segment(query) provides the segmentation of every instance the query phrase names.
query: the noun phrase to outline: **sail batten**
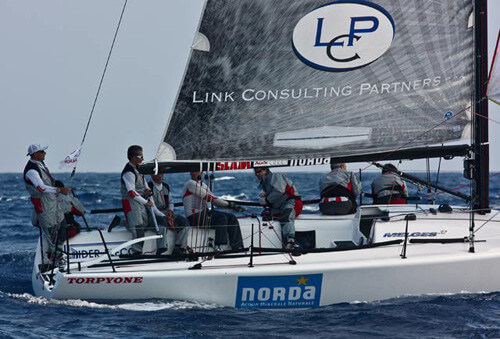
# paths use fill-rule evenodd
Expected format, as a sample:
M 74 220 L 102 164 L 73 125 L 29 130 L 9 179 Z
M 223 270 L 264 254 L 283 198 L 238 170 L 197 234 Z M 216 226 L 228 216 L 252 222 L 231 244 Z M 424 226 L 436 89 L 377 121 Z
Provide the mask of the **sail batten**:
M 462 139 L 471 118 L 462 113 L 473 97 L 474 61 L 473 31 L 470 26 L 471 0 L 431 2 L 376 0 L 371 1 L 281 0 L 207 0 L 201 21 L 196 48 L 192 51 L 185 76 L 160 149 L 172 159 L 211 161 L 226 160 L 304 158 L 357 155 L 388 151 L 404 147 L 424 146 Z

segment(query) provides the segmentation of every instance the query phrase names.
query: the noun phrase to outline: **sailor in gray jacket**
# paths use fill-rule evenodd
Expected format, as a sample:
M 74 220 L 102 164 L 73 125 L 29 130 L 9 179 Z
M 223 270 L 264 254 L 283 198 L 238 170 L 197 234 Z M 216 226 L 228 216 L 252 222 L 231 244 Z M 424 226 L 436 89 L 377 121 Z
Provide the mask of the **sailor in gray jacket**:
M 55 182 L 44 162 L 46 153 L 45 150 L 49 147 L 38 144 L 31 144 L 28 149 L 28 154 L 30 158 L 25 167 L 23 175 L 27 191 L 30 195 L 31 201 L 34 207 L 36 224 L 41 228 L 42 234 L 42 245 L 44 248 L 44 260 L 47 261 L 54 250 L 59 228 L 62 221 L 57 212 L 58 207 L 56 195 L 59 193 L 67 196 L 71 189 L 66 187 L 59 188 L 55 186 Z
M 372 182 L 372 193 L 374 196 L 374 204 L 406 204 L 406 200 L 408 193 L 405 181 L 396 173 L 393 173 L 398 170 L 393 164 L 386 164 L 382 170 L 382 174 Z
M 153 202 L 146 199 L 151 193 L 143 175 L 138 172 L 137 167 L 143 160 L 143 151 L 141 146 L 137 145 L 131 145 L 127 151 L 127 156 L 129 161 L 125 166 L 121 174 L 121 188 L 122 204 L 126 218 L 128 231 L 131 232 L 133 239 L 144 237 L 144 232 L 148 225 L 148 215 L 146 211 L 146 207 L 151 208 L 155 205 Z M 132 254 L 138 254 L 142 253 L 143 242 L 132 245 Z
M 271 207 L 271 218 L 278 220 L 281 224 L 283 240 L 287 248 L 292 249 L 296 247 L 295 238 L 295 229 L 294 220 L 301 213 L 303 206 L 300 196 L 293 182 L 283 173 L 272 173 L 269 168 L 254 168 L 255 175 L 260 181 L 258 188 L 263 190 L 260 195 L 260 201 L 261 205 Z
M 346 165 L 343 163 L 330 163 L 331 171 L 321 178 L 319 184 L 321 201 L 319 205 L 320 211 L 326 215 L 342 215 L 355 213 L 357 206 L 356 199 L 361 193 L 361 184 L 357 178 L 353 173 L 346 170 Z
M 167 251 L 170 255 L 176 245 L 185 245 L 187 236 L 185 228 L 187 224 L 186 218 L 180 215 L 174 214 L 174 203 L 171 194 L 169 185 L 163 182 L 163 174 L 159 174 L 157 175 L 151 175 L 152 180 L 148 184 L 152 194 L 153 201 L 155 205 L 154 209 L 158 209 L 162 216 L 155 216 L 163 238 L 159 239 L 157 247 L 158 247 L 157 254 Z M 175 237 L 167 237 L 167 228 L 175 232 Z

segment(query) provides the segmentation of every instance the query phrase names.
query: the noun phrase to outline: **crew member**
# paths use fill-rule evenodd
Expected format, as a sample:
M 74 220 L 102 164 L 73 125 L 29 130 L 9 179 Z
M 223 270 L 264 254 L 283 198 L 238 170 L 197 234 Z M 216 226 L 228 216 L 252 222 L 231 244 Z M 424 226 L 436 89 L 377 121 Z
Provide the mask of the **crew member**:
M 356 199 L 361 193 L 361 183 L 353 173 L 346 170 L 346 166 L 345 163 L 330 163 L 331 171 L 321 178 L 319 184 L 321 201 L 319 207 L 322 214 L 329 215 L 341 215 L 352 214 L 356 212 L 357 204 Z
M 186 182 L 182 196 L 185 214 L 191 226 L 198 227 L 206 227 L 215 228 L 216 232 L 215 239 L 215 246 L 218 247 L 229 244 L 232 250 L 240 250 L 244 247 L 239 223 L 234 214 L 214 210 L 209 211 L 207 207 L 207 201 L 218 207 L 226 208 L 230 208 L 237 211 L 243 210 L 233 202 L 229 202 L 219 197 L 214 196 L 206 184 L 201 179 L 202 172 L 190 172 L 191 179 Z
M 23 175 L 27 191 L 30 195 L 32 204 L 33 204 L 36 217 L 35 222 L 42 232 L 42 246 L 45 252 L 43 258 L 44 262 L 49 262 L 55 249 L 58 233 L 62 220 L 58 217 L 57 208 L 57 193 L 67 195 L 72 190 L 67 187 L 55 187 L 55 182 L 44 162 L 46 154 L 45 150 L 49 147 L 38 144 L 31 144 L 28 149 L 28 154 L 30 158 L 25 167 Z M 62 240 L 57 243 L 61 244 Z
M 66 231 L 63 239 L 66 239 L 66 235 L 70 239 L 80 232 L 82 226 L 73 218 L 76 216 L 84 217 L 84 215 L 87 211 L 84 206 L 77 197 L 73 194 L 64 195 L 59 193 L 57 196 L 57 200 L 58 206 L 57 211 L 58 215 L 58 219 L 64 219 L 66 226 Z M 56 180 L 55 185 L 56 187 L 63 188 L 64 186 L 63 182 Z
M 294 220 L 302 212 L 303 204 L 296 188 L 292 181 L 283 173 L 272 173 L 269 168 L 255 168 L 254 172 L 261 184 L 257 187 L 263 190 L 259 195 L 261 205 L 270 207 L 270 213 L 272 218 L 277 220 L 281 223 L 283 241 L 286 248 L 293 249 L 298 247 L 295 240 L 295 229 Z
M 143 160 L 143 150 L 141 146 L 137 145 L 131 145 L 127 151 L 127 156 L 129 161 L 125 166 L 121 174 L 121 187 L 122 203 L 127 223 L 127 229 L 132 234 L 132 238 L 135 239 L 144 237 L 145 231 L 148 225 L 148 215 L 145 207 L 152 208 L 155 204 L 151 201 L 146 199 L 151 193 L 143 175 L 139 173 L 137 167 Z M 143 241 L 132 245 L 131 254 L 142 254 Z
M 391 163 L 384 165 L 382 170 L 382 174 L 373 181 L 371 186 L 372 188 L 372 193 L 374 197 L 374 204 L 406 204 L 406 200 L 408 193 L 405 182 L 397 173 L 397 168 Z
M 155 206 L 163 216 L 156 217 L 163 238 L 158 239 L 157 254 L 167 251 L 170 255 L 174 249 L 175 245 L 186 245 L 186 236 L 187 236 L 185 227 L 187 224 L 186 218 L 180 215 L 174 213 L 174 203 L 171 197 L 169 185 L 162 181 L 163 179 L 163 174 L 151 175 L 152 180 L 148 184 L 151 191 Z M 175 237 L 167 237 L 167 229 L 171 230 L 175 233 Z

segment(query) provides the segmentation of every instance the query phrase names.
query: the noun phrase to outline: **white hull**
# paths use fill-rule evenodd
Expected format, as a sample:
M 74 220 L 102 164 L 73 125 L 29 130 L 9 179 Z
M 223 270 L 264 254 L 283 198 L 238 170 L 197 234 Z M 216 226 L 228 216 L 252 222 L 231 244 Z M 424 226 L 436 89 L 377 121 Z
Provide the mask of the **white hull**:
M 475 243 L 476 253 L 469 253 L 469 245 L 462 243 L 441 244 L 437 243 L 418 244 L 408 243 L 406 260 L 400 257 L 402 244 L 355 250 L 321 253 L 311 253 L 294 258 L 297 265 L 289 264 L 290 257 L 284 254 L 277 254 L 253 257 L 254 267 L 248 267 L 250 257 L 208 260 L 202 263 L 202 269 L 188 270 L 198 262 L 165 262 L 145 264 L 132 264 L 117 266 L 114 273 L 110 267 L 85 267 L 80 270 L 72 269 L 70 274 L 57 271 L 54 276 L 55 284 L 51 287 L 37 271 L 39 256 L 37 251 L 33 275 L 33 287 L 36 295 L 59 299 L 145 299 L 158 298 L 188 300 L 245 308 L 293 308 L 322 306 L 341 302 L 370 301 L 406 295 L 438 294 L 468 292 L 491 292 L 500 290 L 500 218 L 496 217 L 497 210 L 483 216 L 476 215 L 476 228 L 494 216 L 496 216 L 476 233 L 476 240 L 488 240 Z M 451 214 L 433 214 L 417 213 L 417 220 L 409 222 L 409 234 L 414 238 L 460 238 L 468 235 L 468 214 L 456 211 Z M 375 227 L 366 240 L 376 243 L 403 237 L 406 222 L 400 212 L 406 210 L 416 212 L 415 206 L 392 207 L 390 222 L 376 222 Z M 341 226 L 336 232 L 335 227 L 343 222 L 331 220 L 343 218 L 305 215 L 297 220 L 296 231 L 315 228 L 320 235 L 323 221 L 328 225 L 335 239 L 330 239 L 324 233 L 318 241 L 329 243 L 342 237 L 347 227 Z M 244 235 L 249 232 L 252 219 L 243 219 L 241 223 Z M 355 231 L 350 233 L 355 241 L 359 234 Z M 95 259 L 79 258 L 82 262 Z M 250 245 L 247 238 L 245 245 Z

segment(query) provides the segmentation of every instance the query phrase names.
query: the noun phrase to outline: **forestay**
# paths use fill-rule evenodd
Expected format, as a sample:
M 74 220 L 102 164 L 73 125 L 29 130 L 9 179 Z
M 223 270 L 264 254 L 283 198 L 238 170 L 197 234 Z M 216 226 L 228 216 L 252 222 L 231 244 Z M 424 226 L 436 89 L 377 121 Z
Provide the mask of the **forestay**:
M 472 0 L 429 1 L 401 0 L 346 1 L 310 0 L 207 0 L 197 37 L 177 99 L 157 155 L 157 160 L 245 160 L 358 155 L 440 143 L 467 137 L 469 119 L 465 113 L 473 98 L 474 52 L 472 21 Z

